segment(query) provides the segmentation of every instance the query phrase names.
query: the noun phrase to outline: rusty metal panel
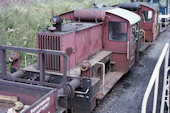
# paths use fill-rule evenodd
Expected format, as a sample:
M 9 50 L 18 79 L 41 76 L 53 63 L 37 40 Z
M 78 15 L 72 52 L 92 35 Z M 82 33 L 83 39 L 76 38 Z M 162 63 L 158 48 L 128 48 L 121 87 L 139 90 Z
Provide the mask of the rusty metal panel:
M 100 51 L 102 47 L 102 35 L 103 37 L 102 32 L 102 27 L 103 26 L 100 25 L 96 26 L 91 29 L 90 30 L 90 41 L 89 39 L 90 43 L 90 54 L 92 55 Z
M 77 45 L 76 59 L 77 61 L 76 62 L 80 63 L 81 62 L 86 59 L 87 59 L 90 54 L 89 49 L 90 51 L 90 41 L 89 43 L 90 39 L 90 38 L 88 30 L 82 30 L 84 31 L 80 31 L 76 33 L 76 47 Z
M 18 97 L 18 101 L 22 102 L 25 105 L 31 105 L 45 95 L 47 95 L 52 89 L 53 88 L 49 88 L 40 86 L 32 85 L 21 83 L 9 81 L 4 80 L 0 80 L 0 95 L 13 96 L 14 96 Z
M 77 50 L 75 42 L 75 32 L 71 33 L 60 36 L 61 37 L 60 40 L 61 44 L 60 42 L 60 50 L 62 51 L 66 51 L 67 54 L 67 49 L 69 48 L 73 49 L 72 50 L 68 56 L 68 60 L 69 64 L 68 63 L 69 67 L 67 68 L 72 68 L 77 65 L 76 62 L 76 58 Z M 60 59 L 61 61 L 61 70 L 63 70 L 62 67 L 63 67 L 62 58 Z
M 99 26 L 95 26 L 91 28 L 85 29 L 82 31 L 77 32 L 76 35 L 76 46 L 77 50 L 76 57 L 76 62 L 79 63 L 85 60 L 90 57 L 95 53 L 100 51 L 102 47 L 102 26 L 98 25 Z
M 56 90 L 55 92 L 54 90 L 50 92 L 43 97 L 37 101 L 26 110 L 22 113 L 55 113 L 56 111 Z

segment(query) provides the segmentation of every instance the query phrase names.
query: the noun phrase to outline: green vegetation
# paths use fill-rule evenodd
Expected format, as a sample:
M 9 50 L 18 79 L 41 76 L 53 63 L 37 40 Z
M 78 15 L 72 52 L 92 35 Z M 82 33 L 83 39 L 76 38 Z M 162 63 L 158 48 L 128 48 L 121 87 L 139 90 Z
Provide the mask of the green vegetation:
M 0 44 L 1 44 L 26 47 L 36 47 L 36 33 L 48 25 L 50 25 L 49 21 L 52 16 L 76 9 L 83 8 L 91 7 L 94 2 L 96 3 L 105 4 L 109 6 L 118 3 L 118 0 L 64 0 L 50 0 L 47 2 L 35 2 L 27 5 L 15 4 L 11 6 L 0 12 Z M 128 0 L 126 0 L 121 0 L 121 2 L 124 2 Z
M 116 4 L 120 2 L 127 2 L 128 0 L 78 0 L 48 0 L 45 2 L 40 2 L 41 0 L 31 3 L 27 3 L 27 5 L 23 5 L 23 3 L 19 3 L 13 4 L 9 7 L 6 8 L 0 12 L 0 45 L 7 45 L 18 46 L 23 47 L 36 48 L 36 33 L 48 25 L 50 25 L 49 21 L 52 16 L 61 14 L 62 13 L 76 9 L 92 7 L 93 3 L 95 3 L 104 4 L 110 6 Z M 24 53 L 21 54 L 22 60 L 23 58 Z M 23 64 L 25 62 L 22 62 L 22 66 Z

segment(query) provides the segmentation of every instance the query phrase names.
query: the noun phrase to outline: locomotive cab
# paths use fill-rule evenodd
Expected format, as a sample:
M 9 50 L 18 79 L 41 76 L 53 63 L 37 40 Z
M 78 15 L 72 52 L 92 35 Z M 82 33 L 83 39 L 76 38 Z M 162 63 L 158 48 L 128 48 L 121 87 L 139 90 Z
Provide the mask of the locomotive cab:
M 143 28 L 144 34 L 144 41 L 151 42 L 155 40 L 159 32 L 158 17 L 159 11 L 158 7 L 157 7 L 154 5 L 149 3 L 141 2 L 133 2 L 131 3 L 126 3 L 118 4 L 118 7 L 126 9 L 134 12 L 140 16 L 141 17 L 140 26 L 142 30 Z
M 156 39 L 159 32 L 158 29 L 159 31 L 158 19 L 159 9 L 155 6 L 151 4 L 147 3 L 140 3 L 141 5 L 141 9 L 139 10 L 139 14 L 141 17 L 142 18 L 140 24 L 141 24 L 141 28 L 145 31 L 145 35 L 146 41 L 151 42 L 155 40 Z
M 103 39 L 104 45 L 104 49 L 107 50 L 112 51 L 112 60 L 117 63 L 113 66 L 113 70 L 116 71 L 120 71 L 126 73 L 127 73 L 131 66 L 134 64 L 135 60 L 136 41 L 138 39 L 136 30 L 140 28 L 139 27 L 137 24 L 139 24 L 140 20 L 140 17 L 136 14 L 127 10 L 119 8 L 114 8 L 106 11 L 108 16 L 110 17 L 110 19 L 108 23 L 105 27 L 105 32 L 106 34 L 104 38 Z M 132 16 L 129 16 L 130 15 Z

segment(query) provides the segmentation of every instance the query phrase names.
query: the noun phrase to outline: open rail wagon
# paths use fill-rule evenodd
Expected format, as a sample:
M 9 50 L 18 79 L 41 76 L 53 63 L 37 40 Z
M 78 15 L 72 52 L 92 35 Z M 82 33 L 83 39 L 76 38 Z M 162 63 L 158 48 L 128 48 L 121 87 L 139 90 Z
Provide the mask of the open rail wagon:
M 102 100 L 118 80 L 132 67 L 136 60 L 139 56 L 139 43 L 140 28 L 139 24 L 141 19 L 140 16 L 128 10 L 116 7 L 100 7 L 102 8 L 94 7 L 96 8 L 81 9 L 65 13 L 58 16 L 54 16 L 51 20 L 52 26 L 50 26 L 37 33 L 37 49 L 24 48 L 18 47 L 0 46 L 0 50 L 2 73 L 2 79 L 34 84 L 45 86 L 58 89 L 58 106 L 63 109 L 62 112 L 64 113 L 66 111 L 73 113 L 89 113 L 95 108 L 97 100 Z M 9 75 L 6 71 L 6 57 L 5 52 L 6 50 L 21 51 L 35 53 L 37 53 L 37 63 L 32 64 L 27 66 L 23 68 L 20 68 L 20 59 L 19 54 L 15 52 L 10 54 L 9 59 L 11 63 L 11 72 Z
M 42 113 L 55 113 L 56 111 L 57 101 L 56 94 L 56 90 L 53 90 L 50 88 L 43 87 L 30 85 L 26 84 L 9 81 L 4 80 L 0 80 L 0 112 L 3 113 Z

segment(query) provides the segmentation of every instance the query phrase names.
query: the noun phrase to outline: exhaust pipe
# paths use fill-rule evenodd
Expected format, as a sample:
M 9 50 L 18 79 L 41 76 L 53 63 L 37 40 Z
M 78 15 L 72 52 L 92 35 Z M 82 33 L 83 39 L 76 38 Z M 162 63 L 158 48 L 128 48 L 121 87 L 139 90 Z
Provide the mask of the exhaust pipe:
M 9 76 L 17 78 L 20 78 L 25 76 L 25 74 L 23 70 L 19 70 L 11 74 L 8 73 Z
M 81 84 L 80 79 L 78 78 L 74 78 L 67 84 L 66 88 L 67 86 L 67 88 L 66 92 L 68 97 L 73 97 L 75 93 L 75 89 L 79 87 Z M 58 90 L 58 93 L 59 97 L 60 97 L 64 95 L 64 89 L 62 88 Z M 73 77 L 80 77 L 80 75 L 76 75 Z

